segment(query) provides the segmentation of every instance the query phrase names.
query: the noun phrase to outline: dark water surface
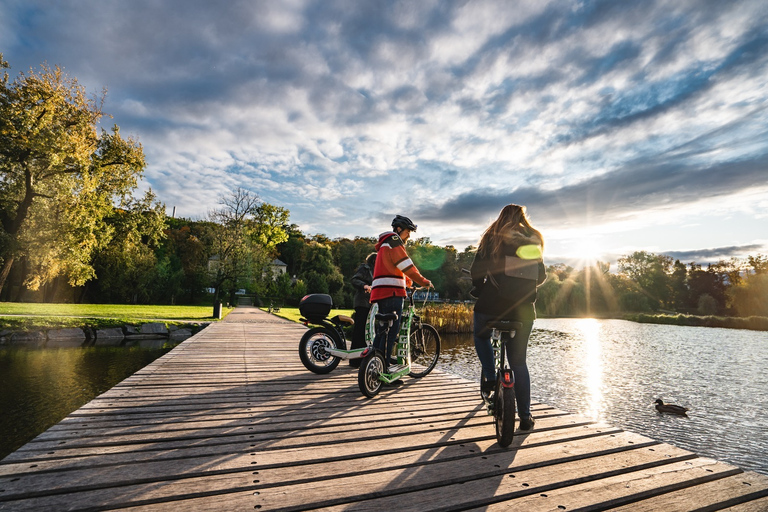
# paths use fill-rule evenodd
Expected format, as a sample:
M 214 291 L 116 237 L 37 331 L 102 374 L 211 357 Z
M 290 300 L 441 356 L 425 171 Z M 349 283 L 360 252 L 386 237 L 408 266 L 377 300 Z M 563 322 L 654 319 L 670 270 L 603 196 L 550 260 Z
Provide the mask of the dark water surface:
M 115 385 L 167 352 L 170 348 L 151 349 L 135 347 L 91 347 L 85 348 L 42 349 L 0 348 L 0 460 L 61 420 L 67 415 Z
M 768 332 L 714 328 L 642 324 L 618 320 L 572 319 L 538 319 L 535 324 L 528 351 L 528 362 L 532 380 L 532 396 L 534 400 L 660 440 L 705 456 L 731 463 L 742 468 L 768 474 Z M 471 336 L 443 336 L 444 349 L 437 367 L 479 382 L 480 369 Z M 659 414 L 652 403 L 658 398 L 691 408 L 687 418 Z

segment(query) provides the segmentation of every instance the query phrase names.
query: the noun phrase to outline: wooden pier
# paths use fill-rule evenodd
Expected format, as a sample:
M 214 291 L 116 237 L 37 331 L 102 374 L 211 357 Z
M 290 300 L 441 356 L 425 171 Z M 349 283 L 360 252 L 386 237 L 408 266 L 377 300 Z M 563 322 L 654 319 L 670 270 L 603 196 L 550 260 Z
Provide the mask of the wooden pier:
M 0 462 L 0 510 L 31 511 L 166 510 L 170 511 L 299 510 L 499 510 L 513 507 L 525 511 L 712 511 L 755 512 L 768 510 L 768 478 L 608 425 L 596 423 L 535 403 L 536 430 L 516 438 L 507 450 L 495 444 L 493 423 L 481 406 L 476 383 L 436 371 L 422 380 L 406 379 L 403 385 L 384 389 L 375 399 L 365 399 L 357 388 L 357 372 L 344 363 L 327 376 L 315 375 L 304 368 L 298 358 L 298 342 L 305 328 L 248 307 L 239 307 L 222 322 L 215 323 L 72 414 Z

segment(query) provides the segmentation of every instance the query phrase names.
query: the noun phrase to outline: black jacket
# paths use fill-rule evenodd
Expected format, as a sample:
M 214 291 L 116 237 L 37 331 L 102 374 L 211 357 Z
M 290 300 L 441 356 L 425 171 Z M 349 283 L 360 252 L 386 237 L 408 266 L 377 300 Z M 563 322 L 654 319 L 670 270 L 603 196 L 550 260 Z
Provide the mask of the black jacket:
M 364 285 L 371 285 L 373 280 L 373 273 L 371 268 L 365 263 L 362 263 L 354 275 L 351 279 L 351 283 L 355 289 L 354 304 L 354 308 L 366 307 L 365 308 L 370 307 L 370 293 L 366 293 L 364 290 Z
M 537 288 L 546 278 L 546 269 L 541 259 L 522 259 L 517 256 L 518 249 L 524 245 L 540 245 L 541 241 L 536 237 L 530 237 L 517 233 L 503 246 L 504 257 L 495 260 L 477 255 L 471 267 L 471 273 L 474 290 L 474 295 L 479 298 L 475 306 L 475 311 L 492 316 L 498 319 L 531 322 L 536 318 L 534 304 L 537 297 Z

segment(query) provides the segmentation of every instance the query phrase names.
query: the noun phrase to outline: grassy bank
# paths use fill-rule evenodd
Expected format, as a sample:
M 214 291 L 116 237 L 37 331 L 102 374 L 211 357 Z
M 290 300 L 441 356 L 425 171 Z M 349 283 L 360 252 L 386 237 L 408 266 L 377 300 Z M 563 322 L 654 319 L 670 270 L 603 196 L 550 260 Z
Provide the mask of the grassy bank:
M 768 317 L 757 317 L 759 316 L 743 317 L 702 316 L 678 314 L 674 315 L 664 314 L 627 314 L 622 318 L 639 323 L 648 323 L 690 326 L 714 327 L 768 331 Z
M 0 329 L 23 330 L 81 327 L 85 326 L 99 328 L 117 327 L 127 324 L 138 324 L 156 321 L 173 324 L 213 321 L 211 306 L 128 305 L 110 304 L 57 304 L 0 302 Z M 233 308 L 222 308 L 222 314 L 226 316 Z

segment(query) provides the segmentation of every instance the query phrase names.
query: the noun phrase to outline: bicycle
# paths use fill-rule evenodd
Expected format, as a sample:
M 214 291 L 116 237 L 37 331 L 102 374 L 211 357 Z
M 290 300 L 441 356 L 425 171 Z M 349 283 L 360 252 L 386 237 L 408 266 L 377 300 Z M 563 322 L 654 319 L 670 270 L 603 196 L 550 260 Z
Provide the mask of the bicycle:
M 487 328 L 492 329 L 491 336 L 491 345 L 493 350 L 496 379 L 495 389 L 490 394 L 483 391 L 486 378 L 481 369 L 481 396 L 486 406 L 489 415 L 493 415 L 497 441 L 501 447 L 507 447 L 512 441 L 515 429 L 516 405 L 514 383 L 514 373 L 509 367 L 507 348 L 507 339 L 502 335 L 508 331 L 510 340 L 514 338 L 517 331 L 523 327 L 521 322 L 505 321 L 492 321 L 487 324 Z
M 331 297 L 326 294 L 310 294 L 301 299 L 299 306 L 301 320 L 306 327 L 312 324 L 316 326 L 309 329 L 302 337 L 299 344 L 299 355 L 302 362 L 307 369 L 318 374 L 326 374 L 335 369 L 342 360 L 360 358 L 364 348 L 348 350 L 344 327 L 354 324 L 353 318 L 343 315 L 338 315 L 328 318 L 332 305 Z M 366 330 L 366 345 L 371 345 L 374 336 L 373 324 L 370 320 L 378 309 L 373 305 L 369 314 L 369 326 Z
M 440 354 L 440 336 L 433 326 L 422 322 L 420 316 L 416 314 L 413 295 L 415 290 L 408 294 L 409 303 L 403 312 L 396 348 L 396 362 L 388 367 L 386 355 L 372 346 L 367 347 L 362 354 L 363 359 L 358 374 L 358 387 L 366 397 L 372 398 L 377 395 L 384 384 L 391 384 L 407 374 L 413 378 L 422 378 L 434 369 Z M 386 339 L 390 328 L 397 317 L 395 313 L 378 314 L 374 316 L 376 330 Z

